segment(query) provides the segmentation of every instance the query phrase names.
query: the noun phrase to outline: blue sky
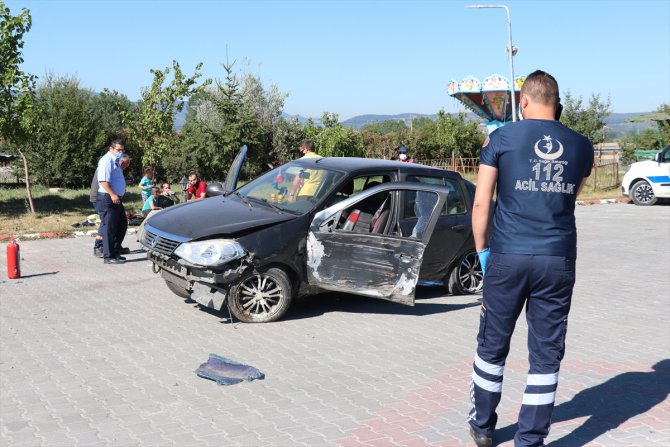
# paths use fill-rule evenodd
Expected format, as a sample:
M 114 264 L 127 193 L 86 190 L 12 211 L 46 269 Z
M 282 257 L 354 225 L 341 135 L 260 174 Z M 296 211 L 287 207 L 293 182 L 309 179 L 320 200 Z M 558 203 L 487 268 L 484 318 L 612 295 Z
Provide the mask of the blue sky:
M 594 93 L 611 98 L 613 112 L 647 112 L 670 100 L 670 1 L 453 1 L 259 1 L 123 1 L 5 0 L 14 15 L 24 7 L 30 8 L 34 26 L 25 39 L 23 70 L 41 77 L 48 71 L 58 75 L 75 75 L 84 87 L 99 91 L 106 87 L 124 93 L 133 101 L 140 97 L 141 88 L 151 84 L 150 68 L 164 68 L 177 60 L 188 75 L 199 61 L 204 63 L 203 75 L 223 79 L 222 61 L 236 61 L 236 68 L 259 75 L 266 87 L 275 83 L 286 94 L 285 113 L 319 117 L 325 111 L 339 114 L 342 121 L 360 114 L 435 113 L 442 108 L 451 113 L 464 108 L 445 93 L 449 80 L 472 75 L 481 79 L 493 73 L 509 76 L 509 65 L 504 49 L 507 43 L 507 18 L 503 9 L 464 9 L 468 4 L 506 4 L 511 10 L 513 43 L 520 50 L 514 59 L 515 76 L 540 68 L 555 75 L 562 90 L 587 99 Z

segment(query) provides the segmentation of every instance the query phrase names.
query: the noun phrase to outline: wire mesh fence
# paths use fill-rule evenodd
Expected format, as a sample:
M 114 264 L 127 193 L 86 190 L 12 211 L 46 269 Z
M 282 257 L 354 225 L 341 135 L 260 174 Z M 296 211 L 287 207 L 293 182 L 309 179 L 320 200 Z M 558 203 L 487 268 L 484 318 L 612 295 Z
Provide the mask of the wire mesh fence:
M 591 175 L 587 180 L 585 188 L 594 190 L 604 190 L 616 188 L 620 185 L 620 164 L 617 158 L 595 158 Z M 479 158 L 466 158 L 455 157 L 451 158 L 423 160 L 419 160 L 419 163 L 434 167 L 453 171 L 461 174 L 470 176 L 477 173 L 479 162 Z

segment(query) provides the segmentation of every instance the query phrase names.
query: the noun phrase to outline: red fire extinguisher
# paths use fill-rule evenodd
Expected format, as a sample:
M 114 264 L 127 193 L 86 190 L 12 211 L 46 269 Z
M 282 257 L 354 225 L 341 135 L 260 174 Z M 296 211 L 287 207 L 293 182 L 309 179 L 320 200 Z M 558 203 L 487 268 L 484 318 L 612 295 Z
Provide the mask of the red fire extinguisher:
M 15 242 L 13 235 L 11 241 L 7 246 L 7 251 L 6 249 L 7 256 L 8 278 L 11 279 L 17 279 L 21 277 L 20 266 L 20 248 L 19 244 Z

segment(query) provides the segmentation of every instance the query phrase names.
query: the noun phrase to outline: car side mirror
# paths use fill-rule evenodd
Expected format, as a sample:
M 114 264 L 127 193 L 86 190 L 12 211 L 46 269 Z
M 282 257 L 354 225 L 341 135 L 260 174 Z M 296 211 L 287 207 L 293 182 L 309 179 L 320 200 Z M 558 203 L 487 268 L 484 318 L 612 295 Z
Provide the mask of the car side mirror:
M 225 193 L 223 186 L 218 182 L 212 182 L 207 184 L 206 193 L 207 197 L 211 197 L 215 196 L 222 195 Z
M 660 162 L 660 153 L 656 153 L 654 156 L 654 161 Z

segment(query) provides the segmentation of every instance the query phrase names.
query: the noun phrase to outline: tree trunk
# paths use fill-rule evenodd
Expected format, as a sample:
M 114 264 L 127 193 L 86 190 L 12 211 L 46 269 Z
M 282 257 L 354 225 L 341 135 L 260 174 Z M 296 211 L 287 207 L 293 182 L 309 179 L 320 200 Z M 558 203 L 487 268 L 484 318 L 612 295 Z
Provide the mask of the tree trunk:
M 35 209 L 32 196 L 29 178 L 28 164 L 27 159 L 21 150 L 17 150 L 22 158 L 24 166 L 25 180 L 26 189 L 31 212 L 35 215 Z

